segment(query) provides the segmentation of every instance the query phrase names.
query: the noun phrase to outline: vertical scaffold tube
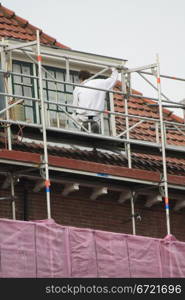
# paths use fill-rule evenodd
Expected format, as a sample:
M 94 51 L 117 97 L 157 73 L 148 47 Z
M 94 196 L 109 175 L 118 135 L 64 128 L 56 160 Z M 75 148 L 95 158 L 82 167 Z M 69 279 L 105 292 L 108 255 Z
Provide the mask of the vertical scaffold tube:
M 166 144 L 165 138 L 165 134 L 163 118 L 163 112 L 161 94 L 161 88 L 160 71 L 159 56 L 157 53 L 156 57 L 157 69 L 157 82 L 158 94 L 159 112 L 160 121 L 161 137 L 161 147 L 162 153 L 163 171 L 163 180 L 164 186 L 165 204 L 166 218 L 167 232 L 168 236 L 171 232 L 170 229 L 170 220 L 169 207 L 168 188 L 167 170 L 166 161 L 166 155 L 165 142 Z
M 39 87 L 39 95 L 41 107 L 41 118 L 43 135 L 44 153 L 44 157 L 45 177 L 45 188 L 46 192 L 47 208 L 47 216 L 49 220 L 51 218 L 51 214 L 50 195 L 50 183 L 49 176 L 48 159 L 47 142 L 46 127 L 46 123 L 45 110 L 43 94 L 42 74 L 42 65 L 41 63 L 42 59 L 40 49 L 40 43 L 39 30 L 37 30 L 37 59 L 38 67 Z
M 6 75 L 8 72 L 8 67 L 7 56 L 5 52 L 5 47 L 2 47 L 1 54 L 1 64 L 2 70 L 5 72 L 3 73 L 4 79 L 4 87 L 5 93 L 9 94 L 8 77 Z M 8 150 L 12 150 L 11 132 L 11 130 L 10 126 L 7 126 L 7 130 L 6 128 L 7 133 L 8 149 Z M 9 120 L 10 118 L 10 112 L 8 108 L 9 104 L 8 102 L 8 98 L 9 97 L 5 96 L 5 108 L 7 109 L 5 113 L 6 115 L 6 120 Z M 4 39 L 2 39 L 2 43 L 4 43 Z
M 126 139 L 129 140 L 130 136 L 129 131 L 129 119 L 127 115 L 128 115 L 128 100 L 126 95 L 125 97 L 124 103 L 126 118 L 125 116 L 126 132 Z M 126 150 L 128 162 L 128 167 L 130 168 L 132 167 L 131 160 L 131 154 L 130 143 L 128 142 L 126 144 Z M 126 89 L 126 82 L 125 75 L 123 71 L 123 69 L 121 73 L 122 83 L 122 92 L 126 94 L 127 90 Z
M 135 214 L 135 208 L 134 204 L 135 192 L 132 191 L 131 196 L 131 206 L 132 220 L 132 229 L 133 235 L 136 235 L 136 229 Z
M 10 93 L 9 88 L 9 80 L 7 76 L 8 72 L 8 63 L 7 56 L 5 50 L 5 46 L 3 46 L 1 52 L 1 66 L 3 70 L 6 73 L 3 73 L 4 79 L 4 89 L 6 94 Z M 16 220 L 16 209 L 15 198 L 15 194 L 14 181 L 12 175 L 10 175 L 11 194 L 12 200 L 11 198 L 12 217 L 13 220 Z M 6 130 L 8 145 L 8 150 L 12 150 L 11 127 L 10 129 L 10 126 L 7 126 Z M 10 112 L 8 108 L 9 104 L 9 97 L 5 96 L 5 105 L 6 110 L 5 112 L 7 122 L 10 118 Z M 3 38 L 2 43 L 4 43 L 4 39 Z
M 14 183 L 14 179 L 12 175 L 10 175 L 11 188 L 11 192 L 12 202 L 11 201 L 12 209 L 12 216 L 13 220 L 16 220 L 16 214 L 15 199 L 15 190 Z
M 136 235 L 136 231 L 135 216 L 134 196 L 134 192 L 132 190 L 131 194 L 130 203 L 131 207 L 132 225 L 132 229 L 133 235 Z M 126 95 L 125 98 L 124 102 L 126 118 L 125 117 L 126 129 L 126 139 L 129 140 L 130 136 L 129 129 L 129 118 L 127 117 L 128 113 L 128 100 Z M 130 143 L 128 142 L 126 144 L 126 150 L 128 162 L 128 168 L 132 168 L 131 156 L 131 152 Z M 126 81 L 125 74 L 122 69 L 121 75 L 122 83 L 122 92 L 127 93 Z

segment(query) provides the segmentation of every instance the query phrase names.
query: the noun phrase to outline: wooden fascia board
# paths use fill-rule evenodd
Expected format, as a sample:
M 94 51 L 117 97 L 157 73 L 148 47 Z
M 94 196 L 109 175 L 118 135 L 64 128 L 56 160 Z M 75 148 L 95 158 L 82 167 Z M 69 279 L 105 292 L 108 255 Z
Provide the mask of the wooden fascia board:
M 131 169 L 124 167 L 112 165 L 108 165 L 94 162 L 80 160 L 68 158 L 49 155 L 49 165 L 51 166 L 68 169 L 85 171 L 100 174 L 100 173 L 115 176 L 138 179 L 143 180 L 155 182 L 160 182 L 160 173 L 152 171 L 136 169 Z M 0 159 L 11 160 L 22 162 L 29 162 L 34 163 L 39 165 L 41 162 L 41 155 L 37 153 L 32 153 L 20 151 L 10 150 L 12 151 L 6 150 L 0 150 Z M 185 185 L 185 176 L 173 175 L 168 175 L 168 182 L 172 184 Z

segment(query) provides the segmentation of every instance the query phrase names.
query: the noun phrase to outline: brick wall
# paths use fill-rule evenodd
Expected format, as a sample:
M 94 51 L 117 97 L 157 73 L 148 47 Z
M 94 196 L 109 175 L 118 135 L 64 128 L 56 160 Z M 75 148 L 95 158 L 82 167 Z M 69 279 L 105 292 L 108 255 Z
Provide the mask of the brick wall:
M 106 195 L 100 197 L 95 201 L 88 199 L 92 191 L 88 188 L 80 188 L 80 191 L 71 194 L 65 197 L 61 196 L 62 186 L 60 187 L 52 187 L 51 192 L 51 211 L 52 217 L 57 223 L 65 225 L 90 228 L 123 233 L 132 234 L 132 225 L 131 218 L 130 203 L 118 204 L 117 199 L 119 194 L 115 192 L 111 192 Z M 32 193 L 33 187 L 30 183 L 21 182 L 15 187 L 16 197 L 16 217 L 20 220 L 33 220 L 46 219 L 47 217 L 45 191 L 43 190 L 38 193 Z M 162 238 L 166 235 L 166 217 L 164 208 L 162 204 L 154 206 L 151 208 L 145 208 L 144 203 L 145 199 L 140 198 L 135 205 L 135 212 L 139 214 L 141 218 L 136 219 L 136 233 L 139 235 Z M 174 236 L 181 241 L 185 241 L 185 210 L 178 213 L 171 210 L 171 231 Z M 10 200 L 0 200 L 0 218 L 11 218 L 11 204 Z M 0 193 L 0 197 L 2 197 L 10 195 L 10 189 L 2 190 L 1 188 Z

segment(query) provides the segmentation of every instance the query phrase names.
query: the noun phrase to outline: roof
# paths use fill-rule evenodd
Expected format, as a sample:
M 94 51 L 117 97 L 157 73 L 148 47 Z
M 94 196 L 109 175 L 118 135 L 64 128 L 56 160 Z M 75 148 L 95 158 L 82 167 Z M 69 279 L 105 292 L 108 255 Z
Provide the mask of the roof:
M 70 146 L 53 146 L 48 144 L 48 154 L 56 157 L 72 159 L 78 161 L 91 162 L 97 164 L 103 164 L 109 166 L 114 166 L 127 168 L 128 162 L 126 156 L 123 152 L 117 152 L 98 149 L 81 149 L 77 147 L 74 148 Z M 153 171 L 160 173 L 162 173 L 162 156 L 160 155 L 140 153 L 132 153 L 132 168 L 135 169 Z M 20 152 L 25 152 L 41 154 L 43 153 L 43 144 L 40 142 L 25 142 L 20 139 L 13 139 L 13 150 Z M 185 158 L 181 157 L 168 156 L 167 161 L 167 166 L 168 174 L 176 175 L 185 176 Z M 7 149 L 6 141 L 1 134 L 0 143 L 0 151 L 5 151 L 2 149 Z
M 129 97 L 128 104 L 128 113 L 131 115 L 136 115 L 142 117 L 150 118 L 159 119 L 159 111 L 158 106 L 151 106 L 158 102 L 145 98 L 138 98 L 143 94 L 135 90 L 132 90 L 132 94 L 135 94 L 136 97 Z M 130 132 L 130 137 L 134 139 L 146 141 L 155 142 L 156 140 L 156 131 L 154 122 L 147 121 L 140 124 L 134 128 Z M 168 124 L 166 135 L 167 144 L 177 146 L 185 146 L 185 133 L 184 135 L 176 128 L 172 125 Z M 172 111 L 163 108 L 163 118 L 165 121 L 179 123 L 180 125 L 184 123 L 183 119 L 176 115 Z M 115 111 L 121 113 L 125 112 L 124 106 L 125 108 L 124 101 L 122 95 L 115 94 L 114 99 L 115 107 Z M 116 116 L 116 125 L 118 133 L 122 132 L 126 129 L 125 124 L 125 118 L 121 116 Z M 140 119 L 129 118 L 129 125 L 130 127 L 140 121 Z M 118 81 L 115 89 L 119 91 L 121 90 L 121 83 Z
M 36 39 L 36 30 L 40 30 L 40 37 L 41 43 L 49 46 L 53 46 L 61 48 L 70 49 L 70 48 L 63 44 L 59 42 L 54 38 L 44 33 L 41 29 L 34 26 L 27 21 L 27 20 L 20 17 L 16 15 L 13 11 L 8 9 L 0 4 L 0 36 L 1 38 L 5 37 L 9 39 L 16 39 L 24 41 L 32 41 Z

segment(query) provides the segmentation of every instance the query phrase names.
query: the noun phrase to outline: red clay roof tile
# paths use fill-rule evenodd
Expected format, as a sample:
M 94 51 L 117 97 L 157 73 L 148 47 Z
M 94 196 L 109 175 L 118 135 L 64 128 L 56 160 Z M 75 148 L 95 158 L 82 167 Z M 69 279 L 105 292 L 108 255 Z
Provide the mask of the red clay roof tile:
M 5 7 L 0 4 L 0 5 L 3 10 L 4 14 L 10 16 L 8 17 L 12 17 L 16 14 L 11 10 L 9 10 L 9 9 Z
M 26 26 L 28 23 L 28 21 L 18 16 L 15 16 L 16 20 L 20 23 L 21 27 L 22 25 Z
M 70 48 L 56 41 L 56 39 L 42 32 L 42 30 L 37 27 L 33 25 L 29 24 L 29 22 L 21 17 L 17 16 L 14 12 L 8 9 L 0 4 L 0 37 L 6 37 L 15 39 L 31 41 L 36 39 L 36 30 L 39 30 L 40 32 L 41 39 L 41 43 L 48 45 L 53 45 L 60 48 L 70 49 Z
M 91 161 L 96 163 L 100 163 L 114 166 L 114 165 L 118 166 L 127 167 L 128 164 L 127 159 L 120 154 L 112 154 L 104 152 L 97 151 L 91 151 L 76 149 L 71 149 L 67 148 L 59 147 L 48 146 L 48 151 L 50 155 L 69 158 L 79 160 L 87 161 Z M 154 170 L 157 171 L 162 172 L 162 157 L 158 155 L 139 153 L 132 153 L 132 167 L 136 169 Z M 185 159 L 181 158 L 171 157 L 168 156 L 167 163 L 168 173 L 178 175 L 185 175 Z M 36 153 L 42 153 L 43 149 L 43 145 L 41 144 L 18 142 L 14 139 L 13 146 L 14 150 L 29 152 Z M 2 149 L 4 148 L 2 138 L 0 138 L 0 148 Z
M 153 118 L 159 120 L 159 112 L 157 107 L 150 106 L 147 104 L 155 104 L 156 102 L 150 99 L 144 98 L 136 98 L 130 97 L 128 100 L 128 113 L 132 115 L 136 115 L 142 117 Z M 154 122 L 150 121 L 145 121 L 134 128 L 134 129 L 130 131 L 130 138 L 137 139 L 147 141 L 156 141 L 156 133 L 155 126 Z M 178 131 L 178 130 L 173 127 L 173 130 L 169 131 L 167 130 L 166 136 L 167 142 L 170 145 L 181 146 L 185 146 L 185 136 Z M 124 110 L 125 102 L 124 97 L 118 94 L 114 94 L 115 106 L 115 112 L 124 113 L 125 109 Z M 164 120 L 171 122 L 184 123 L 181 117 L 175 116 L 172 112 L 167 109 L 163 109 L 163 116 Z M 125 130 L 125 117 L 116 116 L 116 123 L 118 134 Z M 130 127 L 137 123 L 141 119 L 134 119 L 133 117 L 129 117 L 129 125 Z M 142 95 L 141 93 L 136 91 L 137 90 L 132 90 L 132 94 L 138 95 Z M 116 89 L 119 85 L 119 90 L 121 90 L 121 83 L 117 83 Z

